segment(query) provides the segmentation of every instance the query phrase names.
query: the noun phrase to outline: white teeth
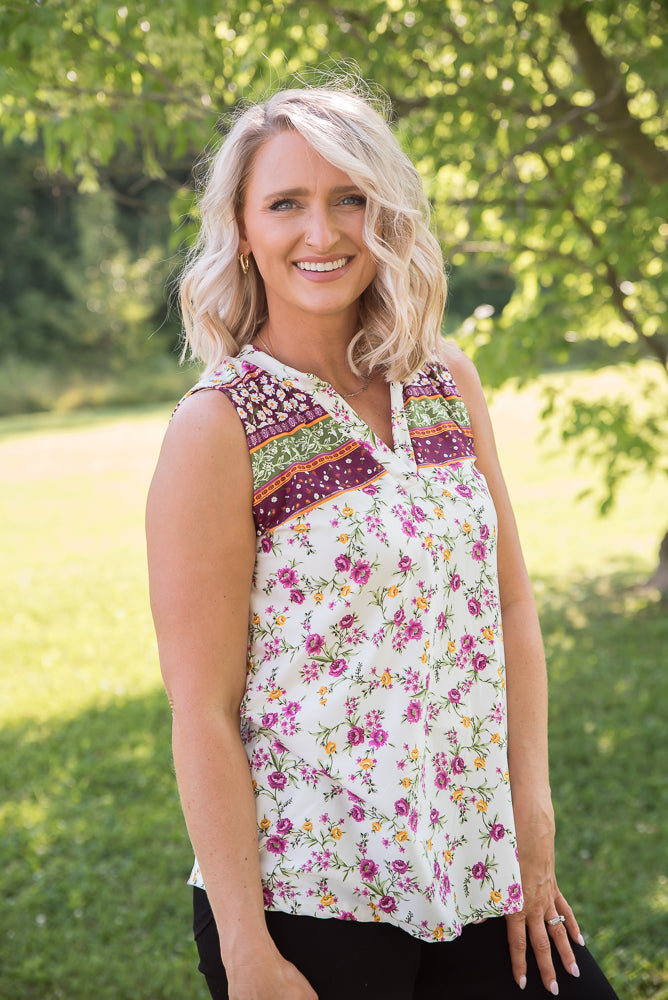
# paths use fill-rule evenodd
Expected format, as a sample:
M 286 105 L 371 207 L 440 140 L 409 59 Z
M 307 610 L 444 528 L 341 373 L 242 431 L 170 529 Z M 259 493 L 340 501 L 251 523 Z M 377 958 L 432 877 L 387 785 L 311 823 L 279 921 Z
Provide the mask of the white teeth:
M 342 268 L 349 260 L 349 257 L 342 257 L 337 260 L 328 262 L 295 262 L 297 267 L 302 270 L 309 271 L 316 271 L 320 272 L 327 271 L 331 271 Z

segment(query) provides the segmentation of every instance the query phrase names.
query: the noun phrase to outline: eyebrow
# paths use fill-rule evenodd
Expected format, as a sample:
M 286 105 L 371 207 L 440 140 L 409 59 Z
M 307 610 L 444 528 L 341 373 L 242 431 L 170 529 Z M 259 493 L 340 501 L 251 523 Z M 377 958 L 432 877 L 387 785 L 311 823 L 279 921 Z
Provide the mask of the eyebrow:
M 299 197 L 308 196 L 309 192 L 306 188 L 294 188 L 292 189 L 282 190 L 268 195 L 262 200 L 269 201 L 274 201 L 282 198 Z M 346 185 L 338 186 L 331 189 L 331 193 L 335 195 L 341 194 L 347 192 L 361 192 L 358 186 L 353 183 Z

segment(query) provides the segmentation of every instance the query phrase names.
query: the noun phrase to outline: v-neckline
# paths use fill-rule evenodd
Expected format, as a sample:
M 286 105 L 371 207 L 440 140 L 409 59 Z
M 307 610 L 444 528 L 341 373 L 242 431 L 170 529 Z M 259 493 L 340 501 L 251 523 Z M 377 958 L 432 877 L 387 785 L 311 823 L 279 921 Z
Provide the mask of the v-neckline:
M 298 387 L 312 397 L 332 419 L 345 428 L 352 438 L 359 441 L 373 454 L 377 461 L 388 469 L 405 475 L 417 473 L 417 465 L 408 427 L 404 402 L 403 382 L 390 381 L 391 426 L 393 447 L 389 446 L 381 437 L 377 435 L 343 396 L 329 383 L 312 373 L 303 372 L 279 361 L 268 353 L 248 344 L 240 350 L 238 357 L 251 362 L 269 373 Z

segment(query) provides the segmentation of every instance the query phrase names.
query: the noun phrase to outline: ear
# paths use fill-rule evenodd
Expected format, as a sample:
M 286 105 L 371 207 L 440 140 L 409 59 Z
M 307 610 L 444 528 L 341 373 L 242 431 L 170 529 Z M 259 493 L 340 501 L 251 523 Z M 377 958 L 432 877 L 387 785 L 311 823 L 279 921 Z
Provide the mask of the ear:
M 238 251 L 246 254 L 250 254 L 250 246 L 247 239 L 245 223 L 242 217 L 237 217 L 237 223 L 239 235 L 239 240 Z

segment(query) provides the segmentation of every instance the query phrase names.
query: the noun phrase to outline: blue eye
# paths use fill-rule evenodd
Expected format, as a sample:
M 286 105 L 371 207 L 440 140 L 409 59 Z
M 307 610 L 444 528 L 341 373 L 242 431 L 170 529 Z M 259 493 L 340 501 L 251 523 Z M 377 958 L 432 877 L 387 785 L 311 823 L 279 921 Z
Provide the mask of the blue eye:
M 269 207 L 271 211 L 284 211 L 288 209 L 293 208 L 295 204 L 291 199 L 280 199 L 270 205 Z
M 357 207 L 364 206 L 366 203 L 366 198 L 362 195 L 355 195 L 351 194 L 346 196 L 341 200 L 343 204 L 351 205 Z

